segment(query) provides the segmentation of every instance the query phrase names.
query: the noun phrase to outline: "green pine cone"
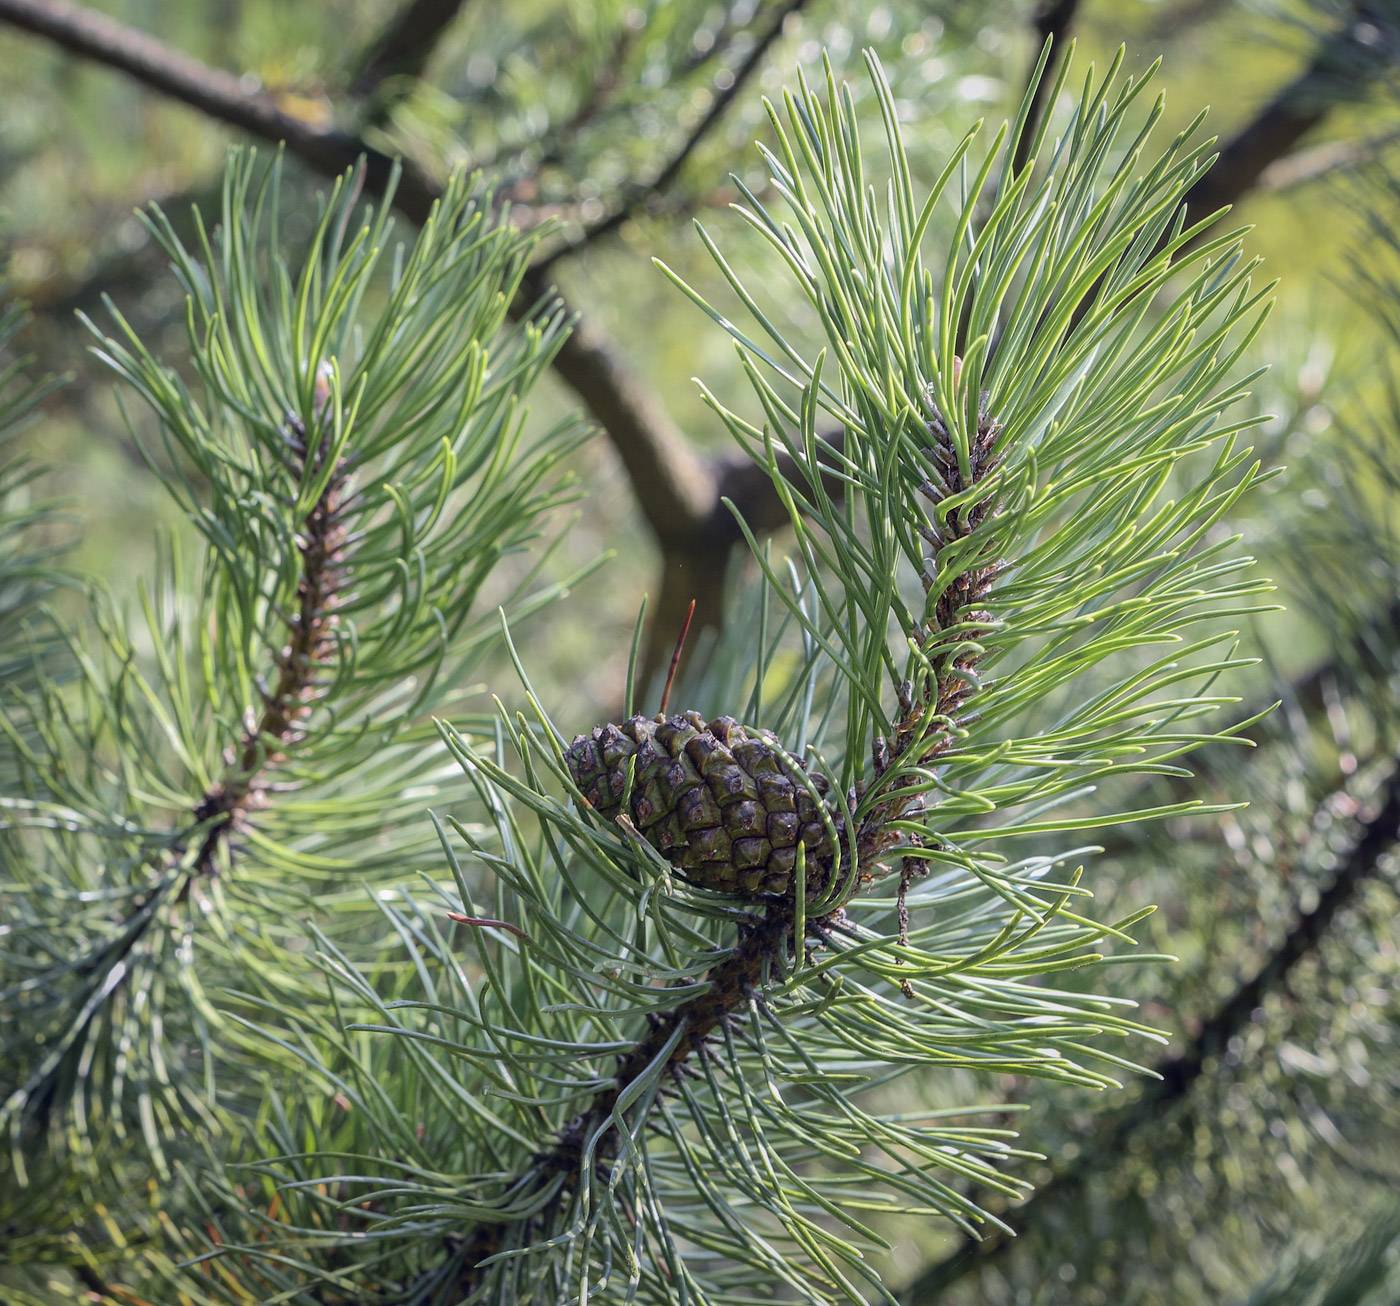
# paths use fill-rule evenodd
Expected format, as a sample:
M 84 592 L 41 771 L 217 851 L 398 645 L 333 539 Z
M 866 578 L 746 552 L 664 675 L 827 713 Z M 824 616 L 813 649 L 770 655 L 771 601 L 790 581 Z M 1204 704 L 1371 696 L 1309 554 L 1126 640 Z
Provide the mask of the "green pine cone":
M 722 892 L 770 895 L 786 895 L 792 887 L 798 841 L 804 842 L 809 889 L 828 881 L 832 858 L 827 828 L 809 788 L 824 797 L 830 786 L 825 777 L 784 759 L 770 733 L 746 728 L 728 716 L 706 723 L 697 712 L 665 718 L 636 716 L 620 724 L 599 725 L 590 736 L 577 736 L 563 757 L 578 788 L 598 814 L 610 819 L 620 814 L 629 778 L 629 759 L 635 758 L 629 815 L 642 836 L 693 883 Z M 831 816 L 840 831 L 839 816 Z

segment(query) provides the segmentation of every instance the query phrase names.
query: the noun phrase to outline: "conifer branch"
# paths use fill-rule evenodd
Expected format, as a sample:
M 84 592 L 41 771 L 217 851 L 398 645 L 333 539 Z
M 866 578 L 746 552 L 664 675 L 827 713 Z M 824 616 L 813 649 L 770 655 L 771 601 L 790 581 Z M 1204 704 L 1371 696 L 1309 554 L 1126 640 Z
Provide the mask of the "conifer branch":
M 289 641 L 278 659 L 274 688 L 264 688 L 262 709 L 229 753 L 230 764 L 223 778 L 215 782 L 193 807 L 191 825 L 145 850 L 144 859 L 157 864 L 154 884 L 136 898 L 122 921 L 101 940 L 79 969 L 92 999 L 83 1003 L 79 1023 L 69 1029 L 57 1055 L 48 1057 L 2 1112 L 42 1123 L 54 1103 L 65 1064 L 83 1052 L 90 1028 L 137 972 L 131 962 L 169 906 L 185 900 L 196 880 L 219 874 L 230 836 L 253 808 L 265 804 L 266 775 L 295 743 L 301 721 L 311 712 L 333 643 L 334 612 L 344 574 L 341 556 L 345 532 L 340 512 L 345 480 L 343 459 L 306 516 L 296 544 L 302 559 L 297 612 L 288 618 Z M 293 475 L 316 477 L 329 446 L 329 432 L 322 434 L 319 451 L 309 449 L 304 424 L 292 417 L 286 434 Z M 192 860 L 186 856 L 186 841 L 196 834 L 201 838 Z
M 1015 1208 L 1016 1227 L 1023 1233 L 1033 1228 L 1042 1211 L 1054 1211 L 1064 1191 L 1080 1187 L 1121 1160 L 1132 1137 L 1147 1126 L 1160 1126 L 1162 1110 L 1188 1097 L 1212 1061 L 1248 1024 L 1254 1011 L 1286 984 L 1291 973 L 1320 947 L 1339 914 L 1352 905 L 1400 838 L 1400 768 L 1394 769 L 1384 785 L 1372 814 L 1363 820 L 1352 847 L 1311 909 L 1297 912 L 1295 922 L 1255 973 L 1236 987 L 1201 1024 L 1182 1051 L 1152 1066 L 1153 1079 L 1142 1086 L 1133 1103 L 1095 1121 L 1093 1138 L 1080 1149 L 1073 1164 L 1061 1167 L 1028 1201 Z M 989 1263 L 1014 1249 L 1018 1240 L 994 1231 L 984 1238 L 965 1238 L 959 1249 L 924 1270 L 900 1296 L 905 1306 L 935 1306 L 947 1289 L 969 1274 L 979 1274 Z
M 352 85 L 353 92 L 361 97 L 371 95 L 390 77 L 419 77 L 447 31 L 456 20 L 465 6 L 467 0 L 406 0 L 401 9 L 393 16 L 361 58 L 359 71 Z
M 680 176 L 688 160 L 723 117 L 766 57 L 771 47 L 781 35 L 790 17 L 800 12 L 808 0 L 782 0 L 769 24 L 742 61 L 733 71 L 731 80 L 713 94 L 709 107 L 671 156 L 650 180 L 628 188 L 631 193 L 623 196 L 610 213 L 584 228 L 577 236 L 560 242 L 540 256 L 535 263 L 536 270 L 543 271 L 559 258 L 568 256 L 615 232 L 653 200 L 665 194 Z
M 907 709 L 897 728 L 893 757 L 901 757 L 919 720 L 930 714 L 952 720 L 974 691 L 973 672 L 980 654 L 975 644 L 980 624 L 992 619 L 981 607 L 1004 563 L 996 559 L 995 540 L 986 540 L 975 547 L 973 564 L 963 567 L 951 580 L 938 574 L 940 553 L 970 540 L 996 513 L 1000 505 L 994 495 L 978 497 L 976 492 L 1002 463 L 1002 425 L 986 411 L 987 394 L 980 397 L 976 431 L 967 448 L 965 469 L 944 417 L 934 409 L 929 425 L 933 443 L 924 452 L 929 461 L 929 477 L 919 489 L 933 508 L 953 497 L 965 503 L 956 514 L 933 514 L 919 533 L 933 549 L 919 576 L 925 595 L 934 599 L 931 614 L 912 633 L 935 670 L 931 683 L 922 688 L 918 714 Z M 947 732 L 941 732 L 938 743 L 922 750 L 918 765 L 925 765 L 946 742 Z
M 3 976 L 0 997 L 32 1020 L 30 1047 L 7 1041 L 3 1052 L 22 1067 L 0 1115 L 26 1147 L 58 1101 L 77 1094 L 120 1128 L 130 1098 L 147 1091 L 171 1118 L 218 1111 L 208 1010 L 188 946 L 206 916 L 269 927 L 277 894 L 305 909 L 309 880 L 365 860 L 388 873 L 418 841 L 412 833 L 385 840 L 379 812 L 399 804 L 442 760 L 424 741 L 427 714 L 458 691 L 452 683 L 490 636 L 468 613 L 493 566 L 534 539 L 541 518 L 567 496 L 556 466 L 571 444 L 567 423 L 525 444 L 518 399 L 547 366 L 564 324 L 546 316 L 504 333 L 505 311 L 528 261 L 530 238 L 501 223 L 460 174 L 450 181 L 406 261 L 385 243 L 388 205 L 359 216 L 360 173 L 340 178 L 297 271 L 288 267 L 277 220 L 280 157 L 262 171 L 245 155 L 229 161 L 220 227 L 195 221 L 204 267 L 157 209 L 146 222 L 182 277 L 193 367 L 204 387 L 198 399 L 116 313 L 119 338 L 103 336 L 97 352 L 152 406 L 161 440 L 197 469 L 205 493 L 184 472 L 167 473 L 166 485 L 204 541 L 206 619 L 191 632 L 172 590 L 185 577 L 172 555 L 146 613 L 155 663 L 146 671 L 120 616 L 100 603 L 94 614 L 106 654 L 95 659 L 74 639 L 84 673 L 76 704 L 48 690 L 1 723 L 13 739 L 30 726 L 44 745 L 26 748 L 18 827 L 76 834 L 34 835 L 44 857 L 34 883 L 62 885 L 58 905 L 39 888 L 15 901 L 36 959 Z M 164 1042 L 185 1017 L 207 1070 L 197 1089 L 182 1066 L 167 1076 Z M 324 820 L 325 786 L 354 771 L 363 812 L 329 827 Z M 376 319 L 360 310 L 365 289 L 382 256 L 397 257 Z M 499 597 L 522 613 L 550 596 L 529 574 Z M 215 883 L 232 864 L 232 838 L 257 826 L 240 874 Z M 179 1019 L 147 1000 L 176 971 L 173 1002 L 188 999 Z M 278 293 L 261 296 L 252 279 L 272 268 Z M 142 1130 L 159 1167 L 161 1143 L 151 1122 Z M 235 970 L 249 956 L 233 947 Z
M 760 898 L 761 913 L 749 915 L 727 955 L 703 975 L 704 991 L 688 1000 L 679 988 L 675 1007 L 649 1014 L 647 1035 L 620 1057 L 614 1078 L 562 1130 L 551 1148 L 537 1155 L 528 1175 L 516 1176 L 504 1185 L 519 1202 L 558 1183 L 549 1205 L 559 1211 L 573 1196 L 582 1175 L 592 1169 L 603 1187 L 623 1139 L 621 1128 L 609 1128 L 627 1091 L 658 1072 L 665 1081 L 687 1074 L 689 1059 L 704 1055 L 711 1035 L 753 1003 L 772 978 L 801 963 L 810 940 L 819 946 L 849 928 L 844 908 L 879 874 L 878 858 L 907 841 L 890 823 L 915 818 L 922 812 L 922 797 L 897 785 L 883 801 L 870 806 L 854 839 L 854 858 L 839 844 L 808 852 L 806 877 L 783 893 Z M 983 413 L 966 459 L 961 461 L 946 424 L 934 408 L 929 419 L 928 478 L 922 488 L 931 508 L 925 536 L 933 550 L 923 577 L 926 594 L 936 589 L 930 622 L 915 633 L 934 672 L 921 687 L 901 686 L 902 709 L 892 747 L 882 738 L 873 741 L 876 783 L 893 762 L 927 765 L 959 728 L 959 715 L 974 691 L 975 646 L 961 638 L 940 658 L 946 630 L 966 631 L 988 616 L 978 610 L 1001 566 L 987 560 L 993 543 L 974 551 L 972 562 L 950 577 L 935 578 L 939 552 L 965 542 L 996 513 L 996 498 L 972 496 L 964 512 L 943 516 L 943 532 L 932 526 L 939 503 L 974 489 L 1000 466 L 1000 424 Z M 464 1298 L 481 1286 L 480 1263 L 510 1244 L 508 1226 L 483 1222 L 471 1237 L 452 1240 L 451 1252 L 459 1267 L 455 1287 Z M 630 746 L 624 732 L 608 726 L 595 733 L 604 748 L 592 758 L 598 774 L 608 775 L 611 745 Z M 907 892 L 916 874 L 914 862 L 901 879 L 898 902 L 902 941 L 908 942 Z M 580 735 L 571 750 L 570 766 L 577 783 L 586 784 L 578 761 L 594 747 Z M 859 785 L 849 799 L 853 809 L 864 795 Z M 673 731 L 685 727 L 681 717 L 666 723 Z M 628 1120 L 628 1127 L 646 1128 L 646 1120 Z M 916 996 L 907 979 L 902 986 L 908 998 Z M 839 840 L 843 824 L 838 817 L 833 828 Z M 806 912 L 808 904 L 821 904 L 820 911 Z M 626 814 L 615 819 L 633 829 Z
M 301 735 L 300 726 L 324 692 L 324 675 L 334 648 L 335 613 L 347 574 L 344 558 L 346 531 L 342 513 L 347 477 L 346 460 L 342 455 L 328 475 L 323 490 L 307 512 L 295 542 L 301 561 L 296 612 L 283 618 L 290 636 L 277 660 L 276 681 L 270 689 L 263 685 L 263 709 L 240 739 L 227 774 L 204 794 L 194 811 L 197 824 L 205 831 L 190 874 L 207 876 L 216 873 L 218 852 L 252 807 L 262 802 L 266 777 Z M 296 483 L 320 479 L 331 451 L 331 430 L 309 432 L 300 418 L 291 417 L 286 430 L 289 469 Z M 317 382 L 317 414 L 323 419 L 331 395 L 323 375 Z
M 520 321 L 544 299 L 552 298 L 577 325 L 556 355 L 554 368 L 613 443 L 631 480 L 637 502 L 662 552 L 661 594 L 643 661 L 644 678 L 662 663 L 672 617 L 696 598 L 698 629 L 719 628 L 723 619 L 723 584 L 729 555 L 741 538 L 720 502 L 739 477 L 745 497 L 762 503 L 762 517 L 782 517 L 781 502 L 767 481 L 727 458 L 711 462 L 701 457 L 655 396 L 631 373 L 616 344 L 551 285 L 541 264 L 529 270 L 511 312 Z M 283 111 L 273 93 L 247 89 L 236 75 L 215 69 L 107 16 L 65 0 L 0 0 L 0 21 L 47 38 L 66 50 L 116 69 L 258 139 L 279 143 L 324 176 L 334 177 L 364 158 L 366 188 L 383 195 L 395 168 L 393 158 L 343 130 L 318 125 Z M 634 188 L 629 199 L 577 243 L 586 244 L 613 229 L 673 183 L 688 158 L 719 121 L 803 0 L 784 0 L 779 12 L 736 72 L 733 85 L 716 93 L 709 110 L 650 184 Z M 410 160 L 401 160 L 394 206 L 417 224 L 424 222 L 441 187 Z M 566 246 L 547 255 L 550 262 L 571 250 Z

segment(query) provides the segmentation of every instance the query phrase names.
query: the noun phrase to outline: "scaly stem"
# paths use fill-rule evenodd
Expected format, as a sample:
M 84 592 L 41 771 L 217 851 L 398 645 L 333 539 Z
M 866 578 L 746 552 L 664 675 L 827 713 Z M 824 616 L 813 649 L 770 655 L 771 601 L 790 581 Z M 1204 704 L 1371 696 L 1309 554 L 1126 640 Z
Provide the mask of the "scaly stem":
M 288 748 L 303 736 L 302 724 L 319 696 L 318 677 L 330 654 L 336 622 L 335 610 L 346 572 L 342 557 L 345 535 L 341 512 L 346 477 L 341 466 L 331 476 L 326 487 L 308 513 L 296 543 L 301 556 L 297 611 L 285 621 L 289 629 L 288 642 L 276 659 L 277 683 L 264 693 L 262 713 L 244 731 L 225 776 L 208 789 L 194 809 L 196 823 L 206 828 L 191 874 L 197 876 L 215 874 L 219 852 L 232 830 L 261 799 L 266 773 L 284 759 Z M 322 470 L 330 435 L 326 434 L 314 455 L 307 449 L 305 428 L 298 421 L 288 433 L 293 469 L 300 476 L 309 466 L 312 477 Z

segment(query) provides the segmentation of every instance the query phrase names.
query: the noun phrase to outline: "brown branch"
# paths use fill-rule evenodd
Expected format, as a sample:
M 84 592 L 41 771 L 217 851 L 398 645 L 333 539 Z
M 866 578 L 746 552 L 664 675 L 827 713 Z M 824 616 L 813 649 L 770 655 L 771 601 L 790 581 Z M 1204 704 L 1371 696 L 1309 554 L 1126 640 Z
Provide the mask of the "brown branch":
M 612 340 L 592 323 L 575 315 L 575 325 L 554 359 L 553 367 L 607 434 L 631 482 L 639 508 L 657 540 L 662 557 L 660 596 L 651 613 L 650 630 L 639 673 L 642 684 L 664 663 L 666 632 L 674 632 L 691 600 L 695 599 L 698 629 L 717 629 L 723 622 L 723 581 L 731 550 L 741 535 L 719 501 L 725 466 L 702 458 L 654 395 L 627 370 Z M 559 293 L 533 269 L 527 273 L 512 313 L 518 317 L 543 296 Z
M 644 515 L 662 543 L 681 538 L 713 510 L 715 489 L 713 472 L 662 408 L 657 398 L 626 369 L 612 341 L 600 329 L 585 320 L 578 320 L 555 361 L 556 372 L 580 396 L 589 412 L 609 434 L 634 485 Z M 533 268 L 527 275 L 512 313 L 521 317 L 538 299 L 559 293 Z
M 542 269 L 559 258 L 575 252 L 615 231 L 644 208 L 653 199 L 664 194 L 676 181 L 690 157 L 724 115 L 781 34 L 788 18 L 802 9 L 808 0 L 784 0 L 769 26 L 733 74 L 730 83 L 715 93 L 709 109 L 651 181 L 633 186 L 630 193 L 612 212 L 588 227 L 575 238 L 561 242 L 536 261 L 535 268 Z
M 1082 1185 L 1123 1155 L 1130 1139 L 1141 1129 L 1161 1122 L 1161 1111 L 1184 1099 L 1203 1076 L 1208 1065 L 1249 1022 L 1252 1014 L 1269 994 L 1279 989 L 1297 965 L 1315 952 L 1340 913 L 1351 905 L 1400 837 L 1400 770 L 1397 766 L 1385 784 L 1378 809 L 1365 820 L 1350 851 L 1312 910 L 1299 913 L 1293 926 L 1254 975 L 1239 985 L 1209 1016 L 1182 1052 L 1161 1061 L 1154 1068 L 1157 1078 L 1146 1085 L 1134 1102 L 1100 1121 L 1093 1144 L 1082 1148 L 1073 1164 L 1064 1166 L 1027 1202 L 1011 1213 L 1022 1230 L 1031 1227 L 1042 1211 L 1053 1210 L 1064 1191 Z M 900 1296 L 906 1306 L 932 1306 L 952 1284 L 981 1270 L 1016 1244 L 1012 1238 L 995 1233 L 983 1240 L 965 1239 L 957 1251 L 926 1269 Z
M 642 512 L 656 537 L 662 557 L 660 593 L 650 615 L 650 634 L 642 654 L 639 677 L 644 685 L 665 663 L 666 641 L 694 602 L 697 631 L 720 629 L 724 618 L 724 581 L 731 553 L 744 537 L 721 499 L 732 498 L 754 530 L 767 531 L 787 523 L 787 514 L 767 475 L 744 459 L 701 459 L 655 398 L 628 376 L 612 344 L 597 329 L 581 324 L 554 365 L 607 433 L 626 469 Z M 689 158 L 724 115 L 783 30 L 788 18 L 802 8 L 808 0 L 784 0 L 769 26 L 734 73 L 732 82 L 714 96 L 709 110 L 651 182 L 638 186 L 614 211 L 573 239 L 555 246 L 533 264 L 527 283 L 536 294 L 544 288 L 542 274 L 555 260 L 574 253 L 614 231 L 674 185 Z
M 1341 26 L 1319 43 L 1307 67 L 1221 149 L 1215 165 L 1192 186 L 1186 198 L 1188 225 L 1225 206 L 1234 204 L 1258 185 L 1266 169 L 1292 152 L 1299 141 L 1326 118 L 1336 104 L 1355 100 L 1375 80 L 1395 65 L 1390 53 L 1397 38 L 1394 21 L 1387 17 L 1386 6 L 1365 0 L 1355 0 Z
M 318 125 L 283 111 L 274 93 L 245 87 L 239 76 L 205 64 L 103 14 L 63 0 L 0 0 L 0 21 L 45 38 L 72 53 L 116 69 L 216 119 L 267 142 L 284 142 L 289 152 L 328 177 L 340 174 L 364 157 L 366 184 L 375 192 L 383 192 L 395 163 L 393 159 L 340 129 Z M 415 222 L 423 222 L 441 190 L 410 161 L 403 161 L 395 205 Z
M 353 94 L 363 97 L 373 94 L 385 80 L 395 77 L 415 78 L 420 76 L 447 30 L 458 17 L 467 0 L 410 0 L 407 4 L 393 17 L 362 57 L 359 71 L 352 85 Z
M 650 635 L 641 660 L 638 683 L 644 687 L 665 663 L 668 637 L 678 628 L 692 600 L 696 602 L 695 629 L 719 630 L 724 624 L 724 579 L 734 549 L 745 540 L 736 518 L 724 501 L 732 503 L 750 529 L 760 536 L 790 525 L 788 512 L 765 469 L 744 456 L 733 456 L 714 460 L 702 466 L 716 480 L 706 487 L 710 506 L 705 514 L 688 522 L 673 518 L 652 523 L 661 543 L 662 573 L 659 597 L 650 614 Z M 801 494 L 809 491 L 792 457 L 780 452 L 777 461 L 779 471 Z M 835 502 L 841 499 L 846 485 L 834 472 L 824 478 L 825 491 Z M 831 448 L 833 469 L 845 435 L 839 430 L 822 436 L 822 446 Z
M 697 632 L 722 628 L 724 618 L 725 577 L 733 550 L 744 538 L 721 499 L 731 497 L 755 530 L 770 530 L 786 523 L 786 512 L 766 475 L 745 460 L 703 460 L 653 397 L 628 378 L 611 343 L 594 329 L 580 325 L 573 341 L 575 353 L 562 352 L 555 365 L 608 435 L 624 465 L 661 552 L 660 592 L 650 614 L 649 633 L 639 666 L 639 683 L 646 684 L 665 663 L 666 641 L 693 603 Z M 695 150 L 727 112 L 783 30 L 788 18 L 801 9 L 807 0 L 784 0 L 772 21 L 735 72 L 728 86 L 716 92 L 707 112 L 650 182 L 638 186 L 609 214 L 576 237 L 552 248 L 531 267 L 532 286 L 542 288 L 541 275 L 555 260 L 573 254 L 613 232 L 671 188 Z
M 1012 175 L 1019 173 L 1029 160 L 1029 154 L 1044 108 L 1044 100 L 1053 85 L 1056 63 L 1063 58 L 1063 53 L 1068 43 L 1068 36 L 1078 8 L 1079 0 L 1041 0 L 1035 15 L 1034 24 L 1039 40 L 1031 75 L 1038 64 L 1040 52 L 1047 40 L 1051 41 L 1051 56 L 1042 76 L 1030 88 L 1032 99 L 1025 129 L 1017 143 L 1012 165 Z
M 287 644 L 276 658 L 277 676 L 274 688 L 263 691 L 263 711 L 244 732 L 227 773 L 206 792 L 193 814 L 205 832 L 191 872 L 191 879 L 216 873 L 218 854 L 235 827 L 258 801 L 265 773 L 286 757 L 286 750 L 302 737 L 301 725 L 322 693 L 317 681 L 332 653 L 336 611 L 346 575 L 342 552 L 346 535 L 341 513 L 345 474 L 342 460 L 302 522 L 296 538 L 301 561 L 297 611 L 285 619 L 289 634 Z M 292 472 L 298 482 L 322 470 L 330 436 L 323 434 L 320 449 L 308 449 L 306 429 L 298 421 L 286 433 Z M 329 394 L 319 393 L 323 406 Z M 324 383 L 318 380 L 318 392 L 324 391 Z

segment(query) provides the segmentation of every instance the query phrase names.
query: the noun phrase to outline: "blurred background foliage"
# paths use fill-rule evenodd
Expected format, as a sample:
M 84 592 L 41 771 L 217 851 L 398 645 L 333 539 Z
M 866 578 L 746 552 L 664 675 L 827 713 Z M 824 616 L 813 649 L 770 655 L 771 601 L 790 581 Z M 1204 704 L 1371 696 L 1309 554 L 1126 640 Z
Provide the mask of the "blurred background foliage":
M 971 119 L 1013 113 L 1046 31 L 1074 36 L 1081 70 L 1126 44 L 1129 73 L 1162 58 L 1169 130 L 1211 105 L 1207 128 L 1228 145 L 1215 182 L 1256 229 L 1248 245 L 1281 280 L 1278 310 L 1253 353 L 1273 368 L 1257 389 L 1265 461 L 1290 468 L 1253 495 L 1230 525 L 1278 582 L 1285 607 L 1246 636 L 1262 661 L 1239 715 L 1281 699 L 1281 709 L 1250 732 L 1258 748 L 1199 757 L 1200 789 L 1210 801 L 1249 799 L 1241 812 L 1130 830 L 1089 863 L 1101 917 L 1157 902 L 1143 944 L 1182 961 L 1119 972 L 1150 1020 L 1173 1035 L 1156 1079 L 1107 1095 L 929 1078 L 928 1100 L 1029 1100 L 1019 1125 L 1039 1152 L 1041 1195 L 1005 1214 L 1020 1238 L 963 1246 L 948 1229 L 901 1228 L 890 1276 L 911 1303 L 1400 1303 L 1400 969 L 1394 892 L 1400 483 L 1400 182 L 1400 4 L 1255 0 L 1086 0 L 1082 3 L 657 0 L 653 3 L 207 0 L 118 0 L 105 14 L 236 78 L 238 92 L 307 127 L 411 158 L 430 179 L 465 161 L 489 172 L 524 223 L 555 222 L 541 276 L 558 286 L 653 418 L 662 461 L 678 447 L 715 481 L 728 465 L 725 435 L 689 380 L 699 374 L 724 401 L 744 384 L 730 345 L 652 269 L 657 256 L 719 305 L 727 295 L 688 221 L 697 214 L 719 231 L 744 280 L 759 280 L 768 253 L 727 213 L 733 171 L 760 192 L 766 178 L 752 141 L 767 132 L 760 99 L 828 52 L 839 75 L 875 47 L 897 92 L 916 168 L 931 174 Z M 209 208 L 234 128 L 22 25 L 43 4 L 0 1 L 0 208 L 7 297 L 33 308 L 16 342 L 31 377 L 69 372 L 18 439 L 49 471 L 6 492 L 70 502 L 83 522 L 71 559 L 127 596 L 154 556 L 153 522 L 176 522 L 72 316 L 109 294 L 159 355 L 177 356 L 183 334 L 180 297 L 134 208 L 156 199 L 179 227 L 193 202 Z M 658 599 L 664 562 L 674 589 L 724 570 L 732 538 L 657 538 L 662 492 L 618 455 L 626 423 L 609 425 L 571 459 L 587 491 L 559 571 L 609 550 L 616 555 L 530 630 L 529 665 L 556 721 L 580 731 L 616 713 L 640 596 Z M 0 1281 L 57 1300 L 109 1300 L 100 1273 L 51 1269 L 0 1229 Z M 574 376 L 536 391 L 538 428 L 601 400 Z M 310 224 L 322 175 L 291 153 L 286 171 Z M 702 631 L 689 662 L 697 685 L 707 656 L 745 633 Z M 125 1253 L 100 1212 L 85 1231 L 104 1264 Z M 41 543 L 69 540 L 74 528 L 55 517 Z M 811 329 L 795 304 L 785 329 Z

